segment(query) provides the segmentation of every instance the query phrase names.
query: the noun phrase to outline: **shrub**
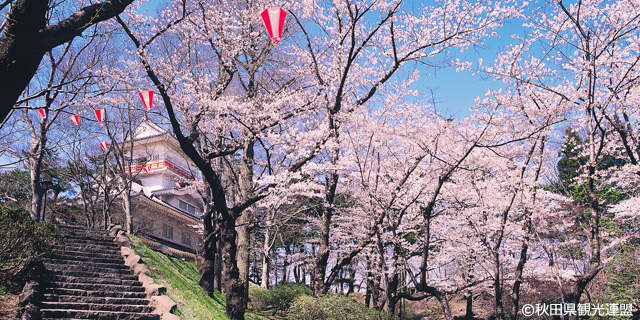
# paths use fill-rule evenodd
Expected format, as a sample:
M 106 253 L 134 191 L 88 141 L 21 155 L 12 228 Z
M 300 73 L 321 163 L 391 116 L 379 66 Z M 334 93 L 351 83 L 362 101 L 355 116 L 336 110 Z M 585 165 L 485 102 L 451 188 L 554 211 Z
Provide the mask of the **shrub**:
M 340 295 L 326 295 L 317 299 L 309 296 L 301 296 L 296 299 L 287 312 L 287 319 L 292 320 L 322 320 L 326 319 L 353 320 L 387 320 L 391 318 L 384 313 L 376 310 L 368 308 L 363 304 L 356 301 L 348 297 Z
M 260 311 L 265 311 L 272 308 L 276 311 L 284 314 L 296 298 L 303 295 L 308 296 L 312 294 L 312 290 L 308 287 L 306 285 L 294 283 L 286 283 L 275 286 L 270 290 L 259 288 L 251 289 L 251 297 L 250 308 Z
M 8 289 L 17 289 L 22 279 L 21 276 L 30 264 L 38 257 L 51 251 L 55 242 L 60 236 L 56 231 L 56 226 L 48 222 L 34 222 L 30 217 L 27 211 L 23 209 L 9 209 L 4 207 L 0 207 L 0 291 Z
M 248 308 L 257 311 L 265 311 L 270 309 L 271 294 L 269 290 L 260 287 L 256 287 L 250 286 L 249 291 L 250 301 L 249 299 Z

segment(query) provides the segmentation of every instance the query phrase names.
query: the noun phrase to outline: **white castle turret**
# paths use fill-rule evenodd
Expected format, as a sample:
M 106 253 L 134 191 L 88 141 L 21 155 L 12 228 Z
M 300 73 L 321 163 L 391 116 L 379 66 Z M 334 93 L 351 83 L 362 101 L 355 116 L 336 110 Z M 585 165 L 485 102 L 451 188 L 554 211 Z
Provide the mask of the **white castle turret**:
M 185 251 L 196 252 L 202 240 L 196 231 L 200 229 L 202 212 L 202 201 L 195 189 L 190 184 L 200 177 L 200 173 L 182 152 L 177 141 L 170 133 L 146 118 L 133 132 L 133 156 L 135 165 L 130 168 L 130 172 L 136 174 L 133 187 L 132 202 L 132 213 L 134 221 L 134 229 L 147 244 L 167 252 L 175 254 L 179 251 Z

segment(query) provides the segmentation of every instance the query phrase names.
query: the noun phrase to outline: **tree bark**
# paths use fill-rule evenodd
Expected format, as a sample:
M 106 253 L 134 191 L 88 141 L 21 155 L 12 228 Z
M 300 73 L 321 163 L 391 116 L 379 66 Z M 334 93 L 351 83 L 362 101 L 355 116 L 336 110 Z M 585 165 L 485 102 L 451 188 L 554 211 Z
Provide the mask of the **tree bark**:
M 249 225 L 250 221 L 249 210 L 239 217 L 237 221 L 237 257 L 240 280 L 244 283 L 245 287 L 246 287 L 245 294 L 248 294 L 249 274 L 249 263 L 250 249 L 249 251 L 250 238 Z M 245 295 L 245 299 L 249 298 Z
M 494 310 L 495 316 L 497 320 L 504 320 L 504 312 L 503 301 L 502 292 L 503 294 L 502 287 L 502 271 L 499 252 L 497 250 L 500 248 L 496 248 L 496 250 L 493 254 L 494 266 L 494 279 L 493 286 L 494 284 L 495 303 Z
M 251 209 L 246 209 L 237 220 L 237 237 L 238 257 L 237 257 L 240 280 L 245 284 L 245 295 L 244 299 L 248 301 L 250 244 L 250 233 Z M 254 193 L 253 182 L 254 156 L 254 145 L 255 141 L 249 138 L 245 143 L 243 156 L 240 171 L 240 194 L 242 203 L 248 201 Z
M 123 207 L 125 215 L 125 230 L 127 234 L 133 234 L 133 225 L 131 209 L 131 188 L 126 186 L 131 184 L 125 181 L 125 187 L 123 193 L 122 191 Z
M 448 298 L 446 294 L 437 292 L 434 295 L 439 302 L 440 302 L 443 313 L 444 318 L 447 320 L 453 320 L 453 318 L 450 307 Z
M 216 256 L 217 250 L 216 246 L 217 242 L 212 216 L 213 216 L 212 210 L 214 210 L 212 207 L 205 205 L 205 213 L 203 221 L 203 225 L 204 229 L 203 234 L 203 247 L 200 256 L 199 279 L 198 283 L 209 296 L 213 296 L 215 289 L 215 267 L 214 263 Z
M 270 233 L 269 231 L 270 221 L 267 221 L 267 225 L 265 229 L 265 234 L 263 247 L 262 254 L 262 259 L 261 282 L 261 287 L 267 289 L 269 285 L 269 262 L 270 244 L 269 246 L 270 238 Z
M 326 269 L 330 252 L 329 241 L 330 226 L 333 209 L 327 206 L 324 211 L 321 217 L 321 222 L 319 238 L 319 246 L 314 265 L 313 290 L 313 296 L 317 298 L 325 294 L 327 289 L 325 285 L 325 281 Z M 337 182 L 337 175 L 335 179 Z

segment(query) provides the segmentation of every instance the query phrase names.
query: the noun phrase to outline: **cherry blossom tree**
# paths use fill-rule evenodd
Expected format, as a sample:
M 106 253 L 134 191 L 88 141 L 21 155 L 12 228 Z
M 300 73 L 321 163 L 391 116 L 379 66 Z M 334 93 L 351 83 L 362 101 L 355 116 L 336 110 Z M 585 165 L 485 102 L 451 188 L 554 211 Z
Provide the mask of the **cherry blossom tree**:
M 580 169 L 582 173 L 575 182 L 584 187 L 586 217 L 584 234 L 588 240 L 584 245 L 587 256 L 584 261 L 562 272 L 555 272 L 573 284 L 568 288 L 563 288 L 564 301 L 578 303 L 587 285 L 604 267 L 609 259 L 605 254 L 605 231 L 601 225 L 608 206 L 598 197 L 599 188 L 607 186 L 597 181 L 607 181 L 622 185 L 637 178 L 637 115 L 636 110 L 638 85 L 638 25 L 637 4 L 633 1 L 618 1 L 610 2 L 594 1 L 566 4 L 562 1 L 553 1 L 532 11 L 524 25 L 528 30 L 527 37 L 523 38 L 521 43 L 511 47 L 499 56 L 496 65 L 482 69 L 504 79 L 510 86 L 524 93 L 523 97 L 533 101 L 540 112 L 550 114 L 564 114 L 569 124 L 583 136 L 585 146 L 583 155 L 586 160 Z M 619 157 L 623 155 L 628 164 L 622 167 L 616 166 L 605 172 L 598 169 L 598 163 L 608 155 Z M 637 196 L 637 190 L 628 189 L 631 203 Z M 618 208 L 624 211 L 624 204 Z
M 295 126 L 304 120 L 309 103 L 302 85 L 297 83 L 299 76 L 296 68 L 284 68 L 282 62 L 275 68 L 267 68 L 273 47 L 262 31 L 258 14 L 264 7 L 257 4 L 246 7 L 233 2 L 213 5 L 205 2 L 180 2 L 160 13 L 160 18 L 148 28 L 145 24 L 153 19 L 128 10 L 126 19 L 119 19 L 120 24 L 134 45 L 143 68 L 133 72 L 143 72 L 153 84 L 160 95 L 173 129 L 182 149 L 201 172 L 205 182 L 207 210 L 204 216 L 204 255 L 201 266 L 201 285 L 209 292 L 213 292 L 214 241 L 216 233 L 221 246 L 225 293 L 227 298 L 227 315 L 233 319 L 243 318 L 246 303 L 248 268 L 248 228 L 250 207 L 267 196 L 275 181 L 269 178 L 277 172 L 294 172 L 316 154 L 296 151 L 306 149 L 309 143 L 298 139 L 296 145 L 289 144 L 283 137 L 297 129 L 298 138 L 303 138 L 310 127 Z M 230 186 L 223 182 L 224 168 L 214 167 L 216 158 L 228 162 L 232 168 L 224 179 L 235 184 Z M 283 150 L 278 159 L 272 159 L 273 149 Z M 231 23 L 235 28 L 227 28 Z M 282 179 L 288 180 L 285 174 Z
M 365 243 L 356 247 L 353 252 L 344 256 L 328 271 L 328 263 L 331 252 L 330 239 L 331 225 L 335 212 L 334 202 L 342 174 L 336 168 L 340 161 L 343 145 L 342 126 L 355 110 L 373 105 L 378 92 L 406 65 L 415 62 L 428 63 L 437 55 L 453 47 L 459 50 L 464 50 L 474 43 L 479 43 L 510 14 L 514 7 L 510 4 L 497 3 L 490 6 L 460 2 L 445 2 L 423 7 L 414 12 L 405 11 L 401 1 L 373 2 L 363 1 L 350 3 L 319 3 L 302 7 L 299 12 L 292 8 L 292 14 L 300 28 L 306 51 L 300 54 L 308 65 L 320 94 L 319 107 L 324 108 L 323 113 L 330 135 L 330 140 L 323 152 L 326 168 L 321 179 L 325 187 L 324 208 L 320 224 L 320 243 L 315 261 L 313 286 L 314 296 L 318 297 L 326 292 L 341 268 L 349 264 L 358 251 L 364 249 Z M 383 97 L 375 103 L 385 103 Z

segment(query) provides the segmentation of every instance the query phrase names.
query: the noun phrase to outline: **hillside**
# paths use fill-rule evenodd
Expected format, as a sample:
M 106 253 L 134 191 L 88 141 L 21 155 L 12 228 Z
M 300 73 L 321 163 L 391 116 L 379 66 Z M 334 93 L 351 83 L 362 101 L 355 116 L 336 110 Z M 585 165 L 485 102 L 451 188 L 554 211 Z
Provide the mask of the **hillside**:
M 225 314 L 225 297 L 220 292 L 216 292 L 214 298 L 209 297 L 201 288 L 198 284 L 198 270 L 195 263 L 184 261 L 180 259 L 170 257 L 162 253 L 153 250 L 147 247 L 140 239 L 133 236 L 129 236 L 132 240 L 134 251 L 143 258 L 145 263 L 149 266 L 153 273 L 151 276 L 157 283 L 167 287 L 167 294 L 177 305 L 177 314 L 184 320 L 221 319 L 228 319 Z M 267 319 L 258 315 L 247 312 L 246 319 Z

